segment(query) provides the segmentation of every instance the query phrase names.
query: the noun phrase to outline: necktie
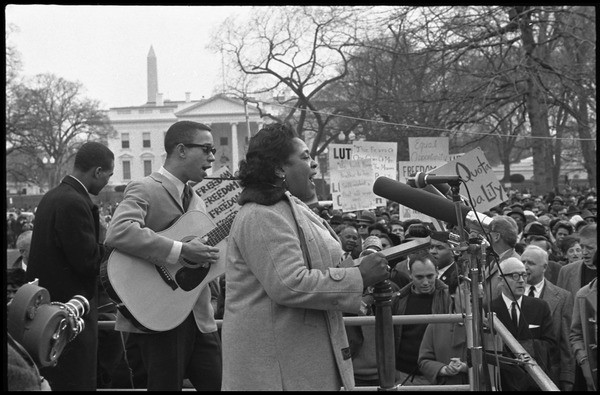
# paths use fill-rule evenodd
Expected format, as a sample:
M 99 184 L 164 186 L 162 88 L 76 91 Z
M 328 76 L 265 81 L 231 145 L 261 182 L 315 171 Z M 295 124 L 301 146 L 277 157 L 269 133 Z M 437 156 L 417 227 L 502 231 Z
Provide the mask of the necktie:
M 187 211 L 192 196 L 192 192 L 191 187 L 187 184 L 185 184 L 184 190 L 182 196 L 182 200 L 184 211 Z
M 518 323 L 516 306 L 516 302 L 512 302 L 511 309 L 511 315 L 512 321 L 516 329 L 517 327 L 518 329 Z
M 535 297 L 535 286 L 532 285 L 530 288 L 528 295 L 530 297 Z

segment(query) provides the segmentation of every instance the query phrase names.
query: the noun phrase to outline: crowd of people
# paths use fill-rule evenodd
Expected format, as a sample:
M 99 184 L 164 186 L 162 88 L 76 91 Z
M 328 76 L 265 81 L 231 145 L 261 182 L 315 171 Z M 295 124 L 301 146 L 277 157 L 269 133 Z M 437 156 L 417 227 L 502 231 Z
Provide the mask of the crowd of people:
M 201 181 L 216 158 L 210 126 L 183 120 L 172 125 L 165 135 L 166 160 L 154 174 L 129 184 L 120 203 L 111 208 L 94 205 L 87 194 L 97 195 L 112 175 L 114 156 L 106 147 L 90 142 L 78 152 L 73 173 L 42 199 L 31 222 L 17 225 L 18 217 L 6 219 L 10 246 L 18 247 L 21 257 L 8 268 L 7 291 L 9 301 L 20 285 L 36 277 L 56 301 L 65 302 L 75 294 L 83 294 L 93 305 L 84 330 L 65 350 L 57 366 L 39 370 L 53 390 L 93 390 L 104 387 L 176 391 L 188 386 L 200 390 L 331 390 L 380 385 L 375 346 L 374 326 L 344 327 L 343 316 L 375 315 L 373 285 L 388 279 L 393 289 L 392 315 L 465 313 L 468 292 L 455 227 L 448 224 L 445 230 L 419 219 L 402 220 L 397 202 L 376 209 L 345 212 L 318 203 L 313 180 L 317 166 L 304 142 L 283 124 L 268 124 L 252 138 L 238 174 L 243 190 L 238 202 L 241 206 L 230 231 L 226 250 L 219 250 L 200 237 L 184 242 L 160 234 L 189 210 L 207 211 L 201 196 L 189 193 L 189 184 Z M 561 390 L 595 390 L 597 385 L 596 351 L 588 317 L 596 318 L 597 211 L 595 190 L 570 190 L 539 196 L 512 190 L 509 200 L 483 213 L 492 219 L 486 233 L 481 236 L 485 251 L 483 308 L 486 313 L 493 312 Z M 226 271 L 202 290 L 183 321 L 163 332 L 143 329 L 127 311 L 118 310 L 99 280 L 99 268 L 113 249 L 162 265 L 214 265 L 222 255 L 226 257 Z M 397 385 L 468 384 L 469 357 L 464 323 L 445 324 L 406 324 L 394 326 L 395 381 Z M 498 387 L 503 390 L 537 390 L 539 386 L 516 364 L 502 360 Z M 381 251 L 427 237 L 427 247 L 392 262 Z M 116 321 L 115 331 L 98 330 L 98 320 Z M 498 352 L 509 358 L 516 358 L 506 346 Z

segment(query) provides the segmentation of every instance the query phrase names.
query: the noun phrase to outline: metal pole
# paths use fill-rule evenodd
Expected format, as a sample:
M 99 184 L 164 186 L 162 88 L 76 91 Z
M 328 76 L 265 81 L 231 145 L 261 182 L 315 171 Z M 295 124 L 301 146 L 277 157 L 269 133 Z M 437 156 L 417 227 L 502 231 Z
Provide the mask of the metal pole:
M 392 300 L 392 290 L 390 280 L 384 280 L 374 286 L 373 294 L 375 301 L 376 312 L 375 317 L 376 349 L 376 357 L 378 369 L 380 385 L 379 390 L 384 391 L 390 391 L 397 390 L 395 383 L 395 356 L 394 331 L 391 308 Z
M 524 363 L 525 369 L 538 385 L 542 391 L 560 391 L 559 389 L 543 370 L 519 342 L 514 337 L 498 318 L 496 318 L 494 312 L 494 317 L 490 317 L 489 322 L 491 322 L 494 329 L 514 354 L 522 356 L 523 360 L 528 362 Z

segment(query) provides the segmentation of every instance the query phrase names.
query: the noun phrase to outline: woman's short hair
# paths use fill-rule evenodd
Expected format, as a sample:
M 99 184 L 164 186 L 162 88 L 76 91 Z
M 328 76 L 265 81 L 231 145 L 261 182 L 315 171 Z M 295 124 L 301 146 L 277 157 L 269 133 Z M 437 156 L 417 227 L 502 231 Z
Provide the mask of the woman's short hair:
M 572 224 L 570 222 L 562 220 L 558 220 L 553 226 L 552 229 L 552 233 L 555 237 L 558 230 L 558 229 L 562 228 L 566 229 L 569 235 L 570 235 L 574 232 L 574 228 Z
M 238 175 L 242 187 L 259 184 L 274 184 L 279 178 L 276 174 L 276 170 L 280 169 L 282 165 L 286 163 L 288 159 L 295 149 L 293 141 L 297 136 L 294 130 L 288 126 L 280 123 L 267 124 L 254 136 L 250 140 L 247 154 L 245 159 L 240 161 L 239 171 Z
M 571 236 L 567 236 L 562 239 L 558 241 L 557 245 L 560 250 L 562 254 L 566 254 L 568 250 L 578 243 L 579 243 L 579 239 L 577 237 Z

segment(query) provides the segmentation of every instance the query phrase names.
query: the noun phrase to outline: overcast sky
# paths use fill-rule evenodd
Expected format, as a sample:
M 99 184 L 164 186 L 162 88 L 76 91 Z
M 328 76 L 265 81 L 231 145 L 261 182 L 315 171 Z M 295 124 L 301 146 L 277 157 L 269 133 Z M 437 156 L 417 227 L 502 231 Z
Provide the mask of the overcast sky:
M 185 100 L 185 92 L 190 92 L 193 100 L 211 96 L 214 88 L 222 86 L 221 57 L 206 49 L 212 29 L 217 26 L 230 14 L 243 13 L 249 7 L 233 6 L 62 6 L 40 5 L 8 5 L 5 9 L 5 22 L 17 24 L 19 31 L 10 35 L 9 40 L 20 53 L 23 66 L 22 74 L 28 76 L 49 72 L 71 81 L 79 81 L 85 86 L 87 97 L 101 101 L 101 108 L 140 105 L 147 101 L 147 55 L 152 45 L 157 58 L 159 90 L 165 99 Z

